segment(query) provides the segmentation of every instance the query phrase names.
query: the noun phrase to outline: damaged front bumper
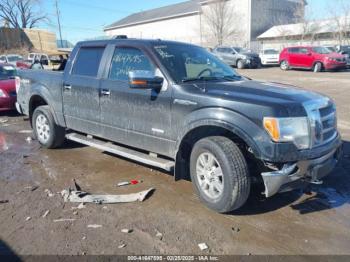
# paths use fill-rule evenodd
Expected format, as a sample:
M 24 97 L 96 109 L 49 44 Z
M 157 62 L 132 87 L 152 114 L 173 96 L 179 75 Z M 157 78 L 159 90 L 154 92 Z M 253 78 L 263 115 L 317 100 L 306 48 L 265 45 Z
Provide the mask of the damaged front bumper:
M 308 183 L 319 183 L 321 179 L 329 174 L 334 169 L 338 162 L 341 156 L 342 150 L 341 145 L 339 148 L 335 149 L 329 153 L 319 158 L 310 160 L 305 160 L 294 163 L 285 164 L 281 170 L 277 170 L 275 171 L 262 173 L 263 178 L 265 186 L 265 193 L 266 197 L 270 197 L 280 192 L 285 192 L 293 189 L 303 184 Z

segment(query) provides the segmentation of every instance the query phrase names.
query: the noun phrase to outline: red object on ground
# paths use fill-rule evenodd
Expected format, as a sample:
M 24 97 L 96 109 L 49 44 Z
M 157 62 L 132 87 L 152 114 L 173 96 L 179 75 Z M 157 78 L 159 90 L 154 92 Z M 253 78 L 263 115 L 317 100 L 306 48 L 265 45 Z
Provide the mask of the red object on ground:
M 17 97 L 16 94 L 16 86 L 15 79 L 1 80 L 0 78 L 0 90 L 2 91 L 3 95 L 2 97 L 0 93 L 0 112 L 3 111 L 14 110 Z
M 334 70 L 346 68 L 346 60 L 345 56 L 331 51 L 326 48 L 321 46 L 317 47 L 307 46 L 297 46 L 291 47 L 286 48 L 281 52 L 279 60 L 280 64 L 284 61 L 287 61 L 290 68 L 296 68 L 313 69 L 317 63 L 321 63 L 322 69 L 327 70 Z

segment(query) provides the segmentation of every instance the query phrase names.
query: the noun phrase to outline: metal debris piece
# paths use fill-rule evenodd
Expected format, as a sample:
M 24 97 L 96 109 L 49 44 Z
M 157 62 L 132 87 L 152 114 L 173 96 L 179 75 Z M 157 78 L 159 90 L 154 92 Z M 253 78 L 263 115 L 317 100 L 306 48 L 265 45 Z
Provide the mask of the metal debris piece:
M 48 210 L 43 214 L 42 218 L 46 218 L 50 212 L 50 210 Z
M 52 221 L 55 223 L 60 222 L 72 222 L 76 220 L 77 219 L 57 219 Z
M 0 204 L 4 204 L 9 203 L 9 200 L 0 200 Z
M 201 250 L 202 251 L 207 250 L 209 248 L 206 243 L 202 243 L 198 244 L 198 245 Z
M 163 234 L 161 232 L 157 231 L 156 237 L 161 240 L 163 239 Z
M 120 249 L 127 247 L 125 246 L 128 246 L 124 243 L 121 244 L 117 247 Z
M 53 197 L 54 195 L 49 189 L 45 189 L 45 191 L 44 191 L 47 195 L 49 197 Z
M 102 225 L 98 225 L 94 224 L 93 225 L 89 225 L 86 227 L 91 228 L 97 229 L 98 228 L 102 228 Z
M 63 190 L 61 194 L 65 202 L 80 203 L 85 203 L 106 204 L 127 203 L 139 201 L 141 202 L 145 200 L 145 199 L 154 189 L 152 188 L 138 193 L 122 195 L 92 195 L 88 193 L 79 191 Z
M 143 180 L 132 180 L 128 182 L 121 182 L 116 185 L 119 187 L 131 185 L 136 185 L 140 183 L 143 183 Z
M 131 229 L 122 229 L 121 232 L 124 233 L 129 234 L 127 233 L 131 233 L 134 231 Z
M 26 220 L 27 221 L 31 220 L 31 217 L 27 217 Z

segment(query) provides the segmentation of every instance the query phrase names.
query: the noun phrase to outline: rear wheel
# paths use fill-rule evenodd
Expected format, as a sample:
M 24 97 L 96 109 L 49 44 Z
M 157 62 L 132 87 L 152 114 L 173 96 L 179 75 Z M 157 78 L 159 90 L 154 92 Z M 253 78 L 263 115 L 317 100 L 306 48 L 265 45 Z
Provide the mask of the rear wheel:
M 313 72 L 317 73 L 322 71 L 323 65 L 322 67 L 322 63 L 318 62 L 314 65 Z
M 281 60 L 280 67 L 283 71 L 285 71 L 289 70 L 289 65 L 288 61 L 284 60 L 282 62 Z
M 191 153 L 190 166 L 191 176 L 194 187 L 203 203 L 209 208 L 221 213 L 226 213 L 237 209 L 244 205 L 250 193 L 250 178 L 247 163 L 242 153 L 235 143 L 229 139 L 224 137 L 210 137 L 201 140 L 196 143 Z
M 46 148 L 56 148 L 62 145 L 65 139 L 65 128 L 61 127 L 56 124 L 53 116 L 48 106 L 41 106 L 36 108 L 33 114 L 32 120 L 32 124 L 34 131 L 36 137 L 40 144 Z

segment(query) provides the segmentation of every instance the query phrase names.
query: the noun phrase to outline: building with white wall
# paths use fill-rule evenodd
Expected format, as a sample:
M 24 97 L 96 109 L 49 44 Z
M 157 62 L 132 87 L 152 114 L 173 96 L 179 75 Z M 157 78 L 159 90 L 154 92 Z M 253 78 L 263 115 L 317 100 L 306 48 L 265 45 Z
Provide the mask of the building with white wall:
M 145 38 L 183 41 L 209 47 L 214 47 L 218 42 L 208 28 L 207 16 L 211 6 L 215 4 L 215 0 L 191 0 L 185 2 L 136 13 L 126 17 L 104 28 L 104 30 L 107 36 L 125 35 L 132 38 Z M 232 9 L 232 27 L 235 27 L 241 34 L 225 39 L 225 44 L 230 45 L 238 45 L 250 47 L 256 41 L 256 37 L 273 26 L 278 24 L 298 22 L 299 17 L 294 14 L 297 8 L 303 10 L 306 4 L 305 0 L 227 0 L 228 8 Z

